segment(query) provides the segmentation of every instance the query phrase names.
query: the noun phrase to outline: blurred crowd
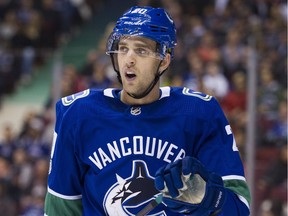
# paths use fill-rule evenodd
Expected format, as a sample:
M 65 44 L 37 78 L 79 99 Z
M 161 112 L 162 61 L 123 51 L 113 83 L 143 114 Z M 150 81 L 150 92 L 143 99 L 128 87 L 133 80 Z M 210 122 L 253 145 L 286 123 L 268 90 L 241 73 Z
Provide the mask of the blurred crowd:
M 91 16 L 101 8 L 102 0 L 92 1 L 94 0 L 38 0 L 1 0 L 0 3 L 0 100 L 2 95 L 13 93 L 16 87 L 20 84 L 26 85 L 30 83 L 33 78 L 33 72 L 36 67 L 40 67 L 44 64 L 46 59 L 52 54 L 55 49 L 59 48 L 61 44 L 66 43 L 85 22 L 91 18 Z
M 245 147 L 247 136 L 247 121 L 249 117 L 247 111 L 249 61 L 255 61 L 257 78 L 256 89 L 256 135 L 255 200 L 256 216 L 283 216 L 287 214 L 287 51 L 287 3 L 283 0 L 209 0 L 205 1 L 195 0 L 143 0 L 136 3 L 140 5 L 164 6 L 176 22 L 178 37 L 174 60 L 162 80 L 162 85 L 183 86 L 215 96 L 218 100 L 231 124 L 240 153 L 245 165 Z M 37 61 L 45 59 L 46 54 L 53 51 L 63 40 L 67 40 L 74 26 L 80 25 L 88 19 L 89 11 L 92 15 L 100 1 L 82 1 L 81 8 L 71 3 L 77 1 L 53 0 L 34 1 L 30 0 L 7 1 L 1 0 L 0 8 L 0 94 L 11 90 L 7 86 L 9 81 L 14 82 L 16 77 L 25 82 L 28 75 Z M 40 113 L 31 111 L 27 114 L 20 133 L 15 134 L 9 125 L 2 131 L 4 139 L 0 143 L 0 214 L 4 211 L 6 215 L 43 215 L 43 203 L 45 194 L 53 126 L 55 120 L 53 95 L 51 94 Z M 62 68 L 61 96 L 66 96 L 88 88 L 120 87 L 109 58 L 105 53 L 106 40 L 114 23 L 109 23 L 97 47 L 92 47 L 87 53 L 86 60 L 80 68 L 70 63 Z M 256 51 L 256 59 L 251 55 L 251 51 Z M 36 35 L 37 40 L 31 40 Z M 50 17 L 51 12 L 56 16 Z

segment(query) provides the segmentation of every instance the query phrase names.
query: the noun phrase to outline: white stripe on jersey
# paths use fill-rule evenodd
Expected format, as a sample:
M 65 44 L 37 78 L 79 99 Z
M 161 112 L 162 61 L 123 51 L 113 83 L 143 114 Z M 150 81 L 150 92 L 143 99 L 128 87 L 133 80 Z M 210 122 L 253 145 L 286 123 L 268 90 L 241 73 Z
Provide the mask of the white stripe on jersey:
M 81 193 L 80 195 L 77 195 L 69 196 L 58 193 L 54 191 L 50 188 L 48 186 L 48 192 L 53 195 L 60 198 L 68 200 L 74 200 L 81 199 L 82 197 Z
M 241 180 L 246 181 L 245 177 L 236 175 L 230 175 L 226 176 L 222 176 L 222 179 L 225 180 Z
M 242 196 L 241 196 L 237 194 L 238 198 L 246 205 L 249 210 L 250 208 L 250 207 L 247 200 Z

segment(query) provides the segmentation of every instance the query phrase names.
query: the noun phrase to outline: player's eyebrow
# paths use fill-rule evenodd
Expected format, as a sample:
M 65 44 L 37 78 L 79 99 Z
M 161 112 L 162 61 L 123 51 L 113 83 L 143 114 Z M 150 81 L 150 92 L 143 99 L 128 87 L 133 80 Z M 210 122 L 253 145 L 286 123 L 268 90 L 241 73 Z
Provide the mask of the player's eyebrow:
M 152 44 L 146 42 L 139 39 L 137 39 L 133 45 L 133 46 L 137 47 L 146 48 L 150 50 L 155 50 L 155 49 Z M 123 46 L 127 46 L 129 44 L 124 40 L 122 41 L 121 42 L 120 40 L 119 45 Z
M 135 46 L 137 47 L 146 48 L 150 50 L 153 50 L 151 45 L 143 42 L 137 43 L 136 41 Z

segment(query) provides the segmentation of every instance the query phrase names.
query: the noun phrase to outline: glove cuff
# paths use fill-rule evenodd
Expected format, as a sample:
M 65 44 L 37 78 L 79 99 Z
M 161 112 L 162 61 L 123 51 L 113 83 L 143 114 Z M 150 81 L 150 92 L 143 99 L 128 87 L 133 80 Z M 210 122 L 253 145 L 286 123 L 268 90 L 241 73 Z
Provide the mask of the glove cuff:
M 204 198 L 201 204 L 199 205 L 202 206 L 204 208 L 211 210 L 211 212 L 217 211 L 217 210 L 221 209 L 225 202 L 226 198 L 226 190 L 223 185 L 223 181 L 221 177 L 213 173 L 210 173 L 208 183 L 207 181 L 206 188 L 206 193 Z
M 226 198 L 226 190 L 223 186 L 223 181 L 221 177 L 213 173 L 210 173 L 209 176 L 208 181 L 206 184 L 206 190 L 205 195 L 201 203 L 197 204 L 193 204 L 185 202 L 175 199 L 164 197 L 163 198 L 163 202 L 168 206 L 169 206 L 172 211 L 179 213 L 179 212 L 186 215 L 201 216 L 206 216 L 217 215 L 221 210 L 221 209 L 225 202 Z

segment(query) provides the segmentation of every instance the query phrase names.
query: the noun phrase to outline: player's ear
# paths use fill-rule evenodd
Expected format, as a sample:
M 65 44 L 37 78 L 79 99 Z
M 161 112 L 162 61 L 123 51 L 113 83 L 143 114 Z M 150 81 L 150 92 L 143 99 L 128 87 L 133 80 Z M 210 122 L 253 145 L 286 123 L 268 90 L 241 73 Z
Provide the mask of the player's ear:
M 168 53 L 167 53 L 162 61 L 160 65 L 160 68 L 159 68 L 161 72 L 165 71 L 168 67 L 170 65 L 171 59 L 171 55 Z

